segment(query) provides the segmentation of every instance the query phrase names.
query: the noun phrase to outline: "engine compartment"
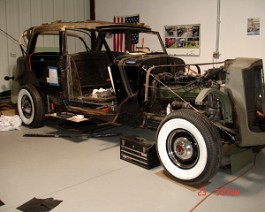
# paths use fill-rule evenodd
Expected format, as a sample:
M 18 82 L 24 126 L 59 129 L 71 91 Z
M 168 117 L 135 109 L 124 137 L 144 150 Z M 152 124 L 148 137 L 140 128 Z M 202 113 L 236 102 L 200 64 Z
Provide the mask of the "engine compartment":
M 161 110 L 161 104 L 164 109 L 164 114 L 167 107 L 171 107 L 171 110 L 175 110 L 183 108 L 187 108 L 196 107 L 196 99 L 199 94 L 203 89 L 208 88 L 214 88 L 220 90 L 221 86 L 225 83 L 226 69 L 222 66 L 217 68 L 213 68 L 206 70 L 202 75 L 200 69 L 198 67 L 196 71 L 187 65 L 185 69 L 179 70 L 175 72 L 161 72 L 152 74 L 150 82 L 151 81 L 148 93 L 150 102 L 150 104 L 148 105 L 150 112 L 157 113 Z M 219 101 L 217 97 L 211 94 L 205 98 L 203 104 L 197 110 L 204 110 L 204 113 L 213 121 L 219 121 L 221 118 L 220 110 L 221 106 Z

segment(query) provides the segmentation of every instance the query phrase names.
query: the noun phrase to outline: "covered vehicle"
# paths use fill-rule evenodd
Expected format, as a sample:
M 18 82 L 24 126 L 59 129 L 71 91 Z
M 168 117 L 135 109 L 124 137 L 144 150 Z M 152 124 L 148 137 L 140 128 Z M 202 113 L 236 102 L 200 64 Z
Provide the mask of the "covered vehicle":
M 47 115 L 70 120 L 77 117 L 83 120 L 97 119 L 113 125 L 126 125 L 143 127 L 156 130 L 157 134 L 156 140 L 157 152 L 162 164 L 169 173 L 181 182 L 192 185 L 199 184 L 212 178 L 218 170 L 222 157 L 222 144 L 227 143 L 244 147 L 261 146 L 265 145 L 263 68 L 261 59 L 251 58 L 238 58 L 217 64 L 187 64 L 180 58 L 168 55 L 158 32 L 154 32 L 147 26 L 143 24 L 122 24 L 98 21 L 66 22 L 59 21 L 30 28 L 23 33 L 20 39 L 23 56 L 18 59 L 18 74 L 15 78 L 19 85 L 18 102 L 18 108 L 19 114 L 24 124 L 32 128 L 42 126 Z M 214 68 L 204 69 L 210 65 Z

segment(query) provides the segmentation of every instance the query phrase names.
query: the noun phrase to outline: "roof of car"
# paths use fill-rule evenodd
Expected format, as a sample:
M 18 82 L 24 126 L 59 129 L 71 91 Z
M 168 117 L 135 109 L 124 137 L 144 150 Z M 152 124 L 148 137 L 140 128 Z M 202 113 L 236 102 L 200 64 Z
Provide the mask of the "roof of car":
M 127 23 L 116 23 L 104 21 L 92 20 L 84 20 L 86 21 L 66 22 L 62 21 L 58 21 L 47 23 L 37 26 L 31 27 L 32 30 L 33 28 L 35 32 L 52 31 L 58 31 L 66 29 L 88 29 L 92 30 L 108 28 L 122 28 L 126 27 L 142 29 L 146 30 L 150 30 L 150 27 L 142 23 L 133 24 Z

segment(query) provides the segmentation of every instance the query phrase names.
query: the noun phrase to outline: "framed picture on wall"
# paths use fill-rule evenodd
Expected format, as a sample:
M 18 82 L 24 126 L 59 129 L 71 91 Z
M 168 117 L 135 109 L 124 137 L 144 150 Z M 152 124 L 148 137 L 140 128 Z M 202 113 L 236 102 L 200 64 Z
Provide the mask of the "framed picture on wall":
M 200 24 L 193 24 L 189 25 L 166 25 L 164 28 L 164 32 L 165 36 L 164 43 L 167 50 L 169 54 L 177 55 L 198 56 L 200 55 Z
M 260 18 L 248 18 L 247 23 L 247 35 L 260 35 Z

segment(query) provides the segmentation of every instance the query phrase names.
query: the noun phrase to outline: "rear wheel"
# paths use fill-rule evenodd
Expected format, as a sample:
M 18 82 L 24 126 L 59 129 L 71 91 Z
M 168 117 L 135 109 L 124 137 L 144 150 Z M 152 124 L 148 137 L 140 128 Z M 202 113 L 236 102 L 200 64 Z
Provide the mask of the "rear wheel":
M 179 110 L 172 113 L 166 117 L 160 124 L 157 133 L 157 151 L 162 164 L 169 173 L 180 182 L 191 185 L 197 185 L 210 180 L 216 173 L 220 165 L 221 157 L 221 145 L 219 133 L 209 120 L 203 115 L 191 110 Z
M 34 128 L 40 127 L 43 125 L 45 112 L 43 99 L 41 97 L 37 89 L 32 85 L 28 84 L 21 88 L 18 95 L 18 104 L 17 102 L 18 108 L 18 112 L 21 119 L 24 125 Z

